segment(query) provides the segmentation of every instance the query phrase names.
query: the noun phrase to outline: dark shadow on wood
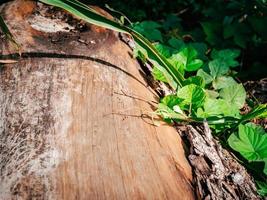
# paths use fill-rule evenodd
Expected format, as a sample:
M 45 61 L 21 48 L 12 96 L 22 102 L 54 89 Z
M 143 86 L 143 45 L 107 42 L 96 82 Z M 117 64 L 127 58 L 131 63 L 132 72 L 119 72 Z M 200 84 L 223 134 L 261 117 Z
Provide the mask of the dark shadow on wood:
M 111 67 L 122 72 L 128 76 L 132 78 L 141 84 L 145 87 L 148 88 L 146 84 L 145 84 L 134 76 L 128 72 L 121 68 L 113 64 L 98 58 L 94 58 L 89 56 L 79 55 L 60 54 L 56 53 L 37 52 L 30 52 L 26 53 L 22 53 L 20 57 L 18 54 L 14 54 L 0 55 L 0 59 L 16 59 L 19 61 L 20 59 L 35 58 L 50 58 L 69 59 L 78 59 L 87 60 L 99 63 L 106 66 Z

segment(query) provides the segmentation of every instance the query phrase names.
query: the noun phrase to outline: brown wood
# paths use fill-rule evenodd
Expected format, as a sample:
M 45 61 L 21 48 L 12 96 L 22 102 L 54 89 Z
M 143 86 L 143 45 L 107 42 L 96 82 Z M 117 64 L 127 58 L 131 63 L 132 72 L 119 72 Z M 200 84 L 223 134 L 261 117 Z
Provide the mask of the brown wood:
M 131 57 L 131 50 L 119 38 L 117 33 L 84 23 L 70 16 L 59 10 L 31 1 L 17 0 L 1 6 L 1 13 L 18 41 L 22 46 L 22 56 L 17 63 L 5 65 L 0 70 L 0 199 L 156 199 L 194 199 L 194 193 L 191 184 L 192 177 L 191 169 L 185 156 L 181 140 L 175 129 L 169 126 L 154 127 L 150 119 L 141 117 L 142 113 L 150 113 L 155 109 L 151 105 L 151 101 L 159 101 L 154 91 L 148 87 L 137 61 Z M 0 50 L 1 59 L 14 59 L 15 50 L 2 38 Z

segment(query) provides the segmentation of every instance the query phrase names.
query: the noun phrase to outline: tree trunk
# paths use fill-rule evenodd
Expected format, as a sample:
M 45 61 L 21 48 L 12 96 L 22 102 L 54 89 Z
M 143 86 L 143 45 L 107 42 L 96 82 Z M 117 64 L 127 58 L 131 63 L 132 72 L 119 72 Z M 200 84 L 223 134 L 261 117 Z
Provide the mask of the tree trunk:
M 139 65 L 131 56 L 131 52 L 127 45 L 120 40 L 117 33 L 85 23 L 60 10 L 32 1 L 18 0 L 2 5 L 1 13 L 18 42 L 22 45 L 22 54 L 17 63 L 3 65 L 0 72 L 0 199 L 156 199 L 194 199 L 194 193 L 191 184 L 192 177 L 191 169 L 185 156 L 181 140 L 175 129 L 169 126 L 156 127 L 144 114 L 152 113 L 154 109 L 152 102 L 158 100 L 156 93 L 148 87 Z M 14 49 L 1 36 L 1 59 L 14 59 L 17 55 Z

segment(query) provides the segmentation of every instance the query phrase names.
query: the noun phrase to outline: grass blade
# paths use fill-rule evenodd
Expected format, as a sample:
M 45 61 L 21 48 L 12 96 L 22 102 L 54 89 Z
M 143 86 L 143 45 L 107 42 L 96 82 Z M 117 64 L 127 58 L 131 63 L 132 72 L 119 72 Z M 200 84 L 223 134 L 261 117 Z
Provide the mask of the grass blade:
M 261 118 L 266 118 L 267 116 L 267 104 L 261 104 L 257 106 L 248 113 L 242 117 L 239 123 L 241 123 L 252 120 L 252 119 Z
M 74 0 L 70 1 L 71 0 L 40 0 L 41 2 L 58 7 L 62 8 L 83 20 L 90 23 L 106 28 L 116 31 L 124 33 L 128 33 L 122 25 L 114 21 L 110 20 L 98 13 L 94 9 L 79 2 Z
M 173 66 L 168 62 L 164 56 L 162 56 L 148 40 L 140 34 L 132 29 L 132 28 L 121 24 L 112 20 L 108 19 L 97 12 L 96 10 L 91 7 L 81 3 L 75 0 L 40 0 L 41 2 L 61 8 L 86 21 L 87 22 L 106 28 L 131 35 L 136 43 L 141 47 L 146 50 L 150 59 L 156 62 L 166 70 L 177 84 L 182 87 L 184 79 L 183 75 Z

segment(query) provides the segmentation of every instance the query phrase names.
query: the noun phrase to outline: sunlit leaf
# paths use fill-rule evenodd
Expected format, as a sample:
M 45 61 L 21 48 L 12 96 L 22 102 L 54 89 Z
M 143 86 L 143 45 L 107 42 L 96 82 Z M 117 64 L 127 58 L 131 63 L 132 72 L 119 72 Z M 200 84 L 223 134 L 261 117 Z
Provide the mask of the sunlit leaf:
M 217 60 L 210 61 L 208 65 L 209 65 L 210 73 L 213 79 L 215 79 L 220 76 L 224 75 L 229 71 L 229 67 L 223 62 L 222 63 L 219 59 L 215 59 Z
M 237 83 L 232 77 L 228 76 L 219 76 L 221 77 L 217 77 L 212 83 L 213 88 L 217 90 L 224 88 L 226 88 L 233 85 L 237 84 Z
M 251 123 L 249 123 L 245 125 L 240 124 L 238 128 L 238 134 L 233 134 L 229 137 L 228 142 L 231 147 L 232 148 L 236 151 L 240 153 L 243 157 L 250 161 L 259 161 L 264 159 L 267 158 L 267 135 L 264 130 L 264 129 L 259 126 L 255 125 Z
M 233 107 L 235 107 L 239 109 L 243 107 L 245 102 L 246 96 L 246 92 L 242 84 L 235 84 L 228 87 L 224 88 L 220 91 L 220 97 L 224 99 L 226 101 Z
M 187 105 L 192 105 L 192 107 L 197 108 L 203 105 L 206 96 L 204 90 L 204 89 L 194 84 L 190 84 L 183 87 L 178 90 L 177 95 L 179 98 L 184 99 L 183 103 Z
M 197 77 L 198 76 L 202 77 L 206 85 L 212 82 L 213 81 L 213 77 L 207 73 L 202 69 L 199 69 L 197 73 Z

